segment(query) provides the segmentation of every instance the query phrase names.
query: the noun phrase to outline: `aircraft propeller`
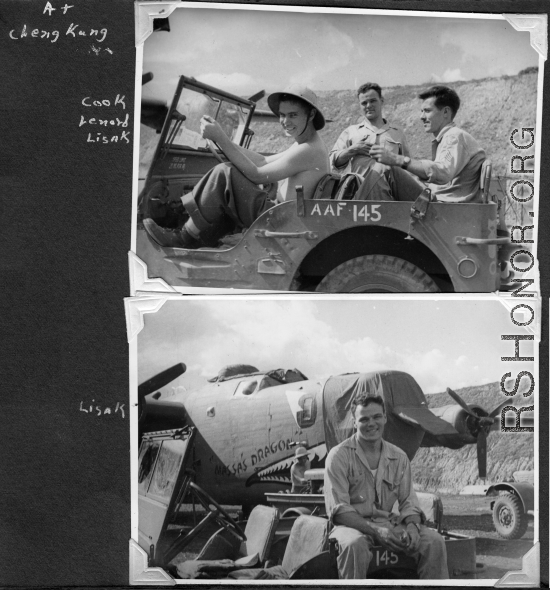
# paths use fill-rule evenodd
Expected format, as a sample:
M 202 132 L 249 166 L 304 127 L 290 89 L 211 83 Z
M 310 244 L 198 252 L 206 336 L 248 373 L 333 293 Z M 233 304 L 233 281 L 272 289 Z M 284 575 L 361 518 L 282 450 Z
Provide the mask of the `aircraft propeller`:
M 157 374 L 138 386 L 138 399 L 140 403 L 143 398 L 144 397 L 163 387 L 181 375 L 186 372 L 186 365 L 183 363 L 179 363 Z
M 463 409 L 472 419 L 472 435 L 476 437 L 477 455 L 479 478 L 485 480 L 487 476 L 487 437 L 489 432 L 497 427 L 499 422 L 496 418 L 500 413 L 504 406 L 509 405 L 509 401 L 504 402 L 495 408 L 486 416 L 481 416 L 475 413 L 459 395 L 451 389 L 447 388 L 446 392 L 456 403 L 460 405 Z
M 248 98 L 248 100 L 249 100 L 256 103 L 264 97 L 266 93 L 265 94 L 265 90 L 261 90 Z

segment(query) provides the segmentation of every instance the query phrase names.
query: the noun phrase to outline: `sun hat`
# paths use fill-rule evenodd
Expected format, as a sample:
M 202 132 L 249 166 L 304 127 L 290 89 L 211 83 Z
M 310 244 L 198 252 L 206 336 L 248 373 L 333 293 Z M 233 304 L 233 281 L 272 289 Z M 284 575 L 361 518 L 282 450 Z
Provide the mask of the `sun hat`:
M 315 93 L 310 89 L 304 86 L 293 85 L 282 91 L 271 93 L 267 99 L 268 104 L 273 113 L 279 116 L 279 105 L 282 95 L 293 96 L 302 100 L 317 110 L 313 120 L 314 129 L 319 130 L 325 126 L 325 119 L 318 105 L 318 99 Z
M 303 447 L 298 447 L 295 452 L 295 457 L 298 458 L 299 458 L 303 456 L 307 456 L 308 454 L 307 450 Z

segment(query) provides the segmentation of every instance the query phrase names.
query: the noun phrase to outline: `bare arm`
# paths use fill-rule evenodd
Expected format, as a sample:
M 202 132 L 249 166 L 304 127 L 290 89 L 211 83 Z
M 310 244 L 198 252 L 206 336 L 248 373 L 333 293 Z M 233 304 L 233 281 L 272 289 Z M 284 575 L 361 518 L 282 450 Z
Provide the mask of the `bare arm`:
M 295 144 L 275 157 L 264 158 L 265 164 L 259 165 L 249 157 L 248 151 L 236 146 L 227 136 L 219 124 L 208 116 L 201 119 L 201 128 L 203 136 L 216 142 L 231 162 L 251 181 L 256 184 L 265 183 L 271 183 L 288 178 L 299 173 L 315 168 L 315 155 L 311 147 L 307 143 L 301 144 Z
M 282 153 L 279 153 L 267 156 L 258 153 L 233 143 L 231 144 L 244 155 L 250 159 L 255 165 L 260 167 L 270 162 L 274 161 L 278 159 L 282 156 Z

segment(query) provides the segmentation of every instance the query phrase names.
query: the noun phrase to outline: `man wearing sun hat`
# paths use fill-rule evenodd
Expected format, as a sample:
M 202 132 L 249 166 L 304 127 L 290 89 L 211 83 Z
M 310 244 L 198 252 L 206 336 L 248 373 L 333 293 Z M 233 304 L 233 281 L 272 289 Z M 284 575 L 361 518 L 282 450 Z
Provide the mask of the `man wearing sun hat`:
M 293 144 L 281 153 L 265 156 L 234 144 L 215 120 L 205 115 L 201 120 L 201 132 L 203 137 L 216 143 L 230 162 L 217 165 L 204 176 L 190 193 L 182 197 L 183 204 L 190 217 L 181 228 L 173 230 L 160 227 L 151 219 L 144 219 L 144 226 L 150 237 L 161 246 L 170 247 L 197 248 L 203 246 L 215 246 L 221 237 L 236 228 L 247 228 L 265 211 L 279 202 L 296 199 L 295 185 L 304 186 L 304 198 L 311 198 L 319 181 L 330 169 L 327 148 L 317 132 L 325 126 L 325 119 L 319 107 L 316 95 L 306 87 L 292 87 L 285 91 L 272 93 L 268 98 L 269 107 L 278 116 L 285 135 L 294 139 Z

